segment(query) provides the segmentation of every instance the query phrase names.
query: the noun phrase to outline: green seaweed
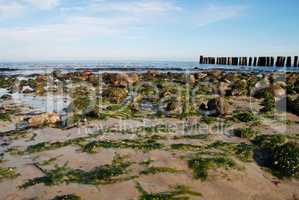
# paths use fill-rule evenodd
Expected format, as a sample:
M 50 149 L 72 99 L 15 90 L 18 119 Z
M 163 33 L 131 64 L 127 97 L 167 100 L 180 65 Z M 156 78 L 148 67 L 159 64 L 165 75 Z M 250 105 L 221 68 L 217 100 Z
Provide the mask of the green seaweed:
M 54 143 L 47 142 L 43 142 L 33 145 L 28 146 L 24 152 L 25 153 L 36 153 L 38 152 L 51 150 L 64 147 L 70 145 L 81 145 L 86 142 L 87 139 L 91 137 L 89 136 L 87 137 L 83 137 L 72 139 L 62 142 L 52 142 Z
M 81 200 L 81 197 L 78 196 L 74 194 L 69 194 L 65 195 L 62 195 L 54 197 L 52 200 Z
M 275 97 L 272 92 L 268 91 L 266 91 L 264 95 L 264 99 L 262 103 L 263 108 L 260 110 L 263 112 L 273 112 L 275 108 Z
M 54 185 L 58 185 L 64 183 L 68 184 L 69 183 L 75 183 L 93 185 L 108 184 L 117 182 L 132 178 L 133 177 L 123 178 L 118 177 L 125 174 L 128 172 L 128 167 L 130 167 L 131 163 L 126 161 L 120 156 L 116 155 L 113 160 L 111 164 L 103 165 L 95 168 L 89 171 L 85 171 L 80 169 L 73 169 L 69 168 L 66 164 L 62 166 L 55 166 L 55 168 L 51 170 L 42 170 L 46 173 L 44 176 L 31 179 L 27 181 L 20 187 L 25 188 L 38 184 L 42 183 L 48 186 Z
M 10 168 L 12 167 L 6 168 L 0 167 L 0 181 L 4 179 L 12 179 L 17 177 L 18 176 L 20 175 L 17 173 L 15 168 Z
M 11 121 L 11 114 L 7 112 L 0 112 L 0 121 Z
M 249 139 L 253 138 L 257 135 L 257 131 L 255 131 L 251 128 L 238 128 L 240 129 L 235 129 L 233 132 L 234 135 L 238 137 L 243 138 Z
M 190 190 L 190 188 L 186 186 L 182 185 L 180 185 L 172 186 L 170 191 L 155 193 L 149 193 L 144 190 L 140 184 L 141 183 L 137 183 L 136 186 L 137 190 L 142 194 L 138 197 L 138 200 L 189 200 L 190 198 L 190 196 L 202 196 L 202 194 L 201 193 Z
M 234 118 L 242 122 L 247 122 L 258 121 L 258 119 L 253 112 L 249 111 L 245 111 L 247 112 L 237 112 L 233 114 L 233 118 Z
M 209 135 L 207 134 L 198 134 L 196 135 L 186 135 L 174 136 L 173 138 L 174 140 L 183 139 L 199 140 L 204 140 L 209 138 Z
M 179 170 L 174 168 L 166 167 L 150 167 L 140 172 L 140 174 L 145 175 L 153 174 L 164 173 L 170 173 L 172 174 L 184 172 L 183 170 Z
M 207 146 L 209 147 L 206 148 L 210 149 L 212 148 L 222 150 L 224 153 L 229 154 L 229 153 L 234 155 L 236 157 L 242 161 L 247 162 L 249 162 L 253 160 L 253 154 L 256 147 L 254 145 L 243 143 L 238 144 L 236 143 L 232 143 L 221 141 L 217 141 L 213 143 Z
M 199 151 L 203 149 L 203 146 L 195 145 L 191 144 L 187 144 L 180 143 L 176 144 L 171 144 L 171 149 L 185 151 Z
M 276 134 L 274 135 L 260 135 L 256 137 L 255 138 L 253 141 L 255 144 L 261 148 L 266 148 L 273 149 L 278 146 L 285 144 L 287 141 L 287 136 L 285 135 L 280 134 Z
M 151 139 L 138 139 L 134 140 L 124 139 L 126 140 L 116 141 L 93 141 L 83 146 L 82 149 L 83 152 L 92 153 L 96 153 L 96 148 L 100 147 L 105 148 L 128 148 L 137 149 L 145 151 L 151 151 L 149 150 L 159 149 L 163 148 L 164 145 L 160 143 L 155 140 Z
M 188 166 L 193 170 L 194 178 L 196 179 L 200 179 L 203 181 L 205 181 L 207 179 L 208 175 L 208 170 L 212 169 L 221 168 L 228 169 L 236 166 L 235 162 L 231 159 L 225 156 L 215 156 L 217 157 L 212 157 L 208 158 L 198 157 L 192 158 L 188 160 Z
M 200 120 L 203 122 L 209 125 L 214 123 L 218 120 L 217 119 L 216 117 L 211 117 L 205 116 L 207 117 L 204 117 Z

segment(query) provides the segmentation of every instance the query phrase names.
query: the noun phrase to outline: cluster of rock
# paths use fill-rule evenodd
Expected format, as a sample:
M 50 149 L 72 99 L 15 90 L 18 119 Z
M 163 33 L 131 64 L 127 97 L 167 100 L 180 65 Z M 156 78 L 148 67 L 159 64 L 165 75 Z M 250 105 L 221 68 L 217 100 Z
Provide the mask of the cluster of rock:
M 36 95 L 44 95 L 49 91 L 55 90 L 60 84 L 68 86 L 69 83 L 81 84 L 84 80 L 88 85 L 80 89 L 81 93 L 75 90 L 75 95 L 72 96 L 73 102 L 68 112 L 77 112 L 77 110 L 86 110 L 90 113 L 96 110 L 97 108 L 90 109 L 90 104 L 94 104 L 105 101 L 115 104 L 127 104 L 133 112 L 137 112 L 141 110 L 143 105 L 148 103 L 153 105 L 163 103 L 163 106 L 150 107 L 172 114 L 189 113 L 201 112 L 207 115 L 222 116 L 230 113 L 232 109 L 227 99 L 233 96 L 250 96 L 262 98 L 265 92 L 273 94 L 276 102 L 286 98 L 287 107 L 289 111 L 298 114 L 298 109 L 299 75 L 295 73 L 278 74 L 265 74 L 243 73 L 226 72 L 219 70 L 204 71 L 190 74 L 150 71 L 146 73 L 105 73 L 97 74 L 88 69 L 82 72 L 74 72 L 64 73 L 58 71 L 45 75 L 34 75 L 18 81 L 16 78 L 0 78 L 0 82 L 7 88 L 16 89 L 24 93 Z M 58 114 L 49 113 L 27 120 L 29 127 L 37 127 L 43 124 L 57 124 L 60 120 Z M 11 99 L 11 94 L 1 96 L 1 100 L 6 101 Z M 203 98 L 198 102 L 189 100 L 195 96 L 200 96 Z M 93 92 L 95 96 L 91 97 L 90 92 Z

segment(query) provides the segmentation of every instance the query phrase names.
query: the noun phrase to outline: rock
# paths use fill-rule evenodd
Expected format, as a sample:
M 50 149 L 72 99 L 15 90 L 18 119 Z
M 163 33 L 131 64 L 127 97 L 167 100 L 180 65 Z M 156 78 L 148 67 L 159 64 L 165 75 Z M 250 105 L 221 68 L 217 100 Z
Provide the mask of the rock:
M 281 97 L 286 95 L 286 90 L 280 86 L 278 85 L 272 85 L 271 87 L 270 85 L 270 90 L 273 94 L 275 97 Z
M 226 115 L 228 112 L 229 106 L 227 102 L 225 101 L 224 97 L 219 97 L 208 101 L 207 106 L 208 106 L 208 110 L 210 111 L 214 111 L 214 115 Z
M 201 110 L 206 110 L 207 109 L 206 104 L 202 103 L 201 104 L 199 108 Z
M 47 77 L 48 76 L 42 75 L 38 75 L 36 79 L 37 82 L 44 82 L 48 80 Z
M 256 96 L 256 95 L 270 86 L 269 80 L 268 79 L 264 79 L 256 83 L 254 87 L 251 90 L 251 96 Z
M 56 113 L 42 113 L 44 114 L 37 115 L 32 117 L 28 120 L 29 126 L 35 128 L 40 127 L 44 125 L 52 125 L 56 124 L 61 121 L 60 116 Z
M 299 116 L 299 97 L 297 97 L 297 98 L 293 100 L 292 98 L 288 96 L 287 101 L 287 111 L 292 113 L 298 116 Z
M 1 96 L 0 99 L 3 100 L 11 100 L 12 98 L 12 96 L 8 94 L 5 94 Z
M 29 86 L 23 86 L 22 91 L 22 93 L 28 94 L 29 93 L 33 93 L 34 91 L 34 89 Z
M 220 82 L 218 89 L 218 93 L 222 96 L 225 96 L 226 95 L 228 90 L 230 89 L 229 84 L 225 82 Z
M 206 73 L 200 73 L 202 72 L 194 74 L 194 77 L 197 79 L 202 79 L 208 76 L 207 75 Z
M 114 103 L 121 103 L 128 95 L 128 90 L 126 88 L 116 87 L 110 87 L 106 89 L 103 92 L 103 97 L 107 98 L 109 100 Z
M 18 130 L 22 130 L 30 128 L 29 127 L 29 123 L 26 121 L 22 121 L 18 123 L 16 123 L 16 129 Z
M 46 91 L 43 83 L 37 83 L 36 88 L 36 94 L 41 96 L 45 95 L 45 93 Z
M 53 77 L 59 79 L 63 78 L 63 74 L 61 70 L 56 70 L 52 72 Z
M 213 70 L 208 72 L 208 76 L 215 78 L 221 78 L 222 72 L 221 70 Z
M 136 73 L 131 73 L 130 75 L 129 73 L 129 78 L 131 79 L 128 80 L 130 84 L 134 84 L 138 82 L 140 79 L 138 74 Z
M 182 111 L 182 105 L 180 101 L 175 98 L 171 98 L 167 103 L 165 109 L 165 111 L 175 113 L 181 113 Z
M 149 76 L 154 77 L 158 75 L 160 73 L 158 71 L 154 70 L 150 70 L 146 72 L 146 76 Z
M 112 78 L 112 85 L 118 87 L 125 87 L 129 85 L 131 85 L 139 81 L 139 76 L 135 73 L 129 74 L 123 73 L 119 73 L 117 74 L 113 77 Z
M 100 84 L 100 80 L 99 76 L 93 75 L 91 75 L 88 77 L 88 81 L 94 85 L 95 86 L 99 85 Z
M 235 96 L 243 96 L 247 95 L 248 91 L 247 90 L 247 81 L 245 80 L 241 80 L 237 81 L 233 84 L 232 89 L 232 95 Z
M 94 73 L 90 70 L 86 69 L 87 70 L 84 70 L 82 75 L 86 77 L 91 75 Z

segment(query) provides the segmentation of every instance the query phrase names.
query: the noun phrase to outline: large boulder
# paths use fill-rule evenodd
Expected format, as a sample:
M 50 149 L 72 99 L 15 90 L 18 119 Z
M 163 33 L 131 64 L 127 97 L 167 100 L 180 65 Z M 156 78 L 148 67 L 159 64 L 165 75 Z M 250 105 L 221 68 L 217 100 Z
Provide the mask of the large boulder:
M 28 86 L 23 86 L 22 89 L 22 93 L 26 94 L 31 93 L 33 93 L 35 91 L 32 87 Z
M 245 80 L 238 80 L 234 82 L 232 86 L 232 96 L 246 96 L 248 92 L 247 87 L 247 81 Z
M 60 122 L 61 120 L 59 114 L 55 113 L 45 113 L 31 117 L 28 121 L 29 127 L 35 128 L 40 127 L 46 125 L 54 125 Z
M 225 115 L 227 114 L 229 109 L 229 105 L 226 101 L 224 97 L 217 97 L 219 98 L 212 99 L 208 101 L 207 105 L 209 112 L 210 110 L 212 114 L 217 116 L 220 115 Z
M 221 70 L 212 70 L 208 72 L 208 76 L 212 77 L 217 79 L 218 77 L 218 79 L 221 78 L 223 71 Z
M 226 92 L 230 90 L 230 84 L 226 82 L 220 82 L 219 86 L 218 87 L 218 91 L 219 95 L 224 96 L 228 93 Z
M 129 85 L 131 85 L 139 81 L 139 76 L 135 73 L 128 74 L 124 73 L 120 73 L 116 74 L 113 78 L 112 76 L 112 85 L 118 87 L 125 87 Z
M 5 94 L 1 96 L 0 99 L 3 100 L 11 100 L 12 98 L 13 97 L 9 94 Z
M 297 115 L 298 117 L 299 115 L 299 97 L 295 98 L 297 99 L 292 99 L 291 97 L 287 97 L 287 111 Z
M 107 99 L 113 103 L 121 103 L 128 95 L 128 90 L 126 88 L 118 87 L 110 87 L 108 88 L 103 91 L 103 97 Z
M 286 95 L 286 90 L 279 85 L 271 85 L 270 88 L 271 91 L 275 97 L 281 97 Z

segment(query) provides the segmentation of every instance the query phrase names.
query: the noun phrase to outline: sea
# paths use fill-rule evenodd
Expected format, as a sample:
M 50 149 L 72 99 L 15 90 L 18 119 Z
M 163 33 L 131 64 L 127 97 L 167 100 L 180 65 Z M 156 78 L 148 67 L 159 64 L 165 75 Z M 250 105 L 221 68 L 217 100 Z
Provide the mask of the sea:
M 188 73 L 200 71 L 205 70 L 215 69 L 219 69 L 227 71 L 252 72 L 261 72 L 265 73 L 270 72 L 299 72 L 299 67 L 270 67 L 248 66 L 215 65 L 201 65 L 196 61 L 83 61 L 79 62 L 12 62 L 0 63 L 0 75 L 27 75 L 45 73 L 49 73 L 55 70 L 60 70 L 64 72 L 84 71 L 85 69 L 89 69 L 95 72 L 118 72 L 122 71 L 143 73 L 149 70 L 157 70 L 163 72 L 177 72 Z

